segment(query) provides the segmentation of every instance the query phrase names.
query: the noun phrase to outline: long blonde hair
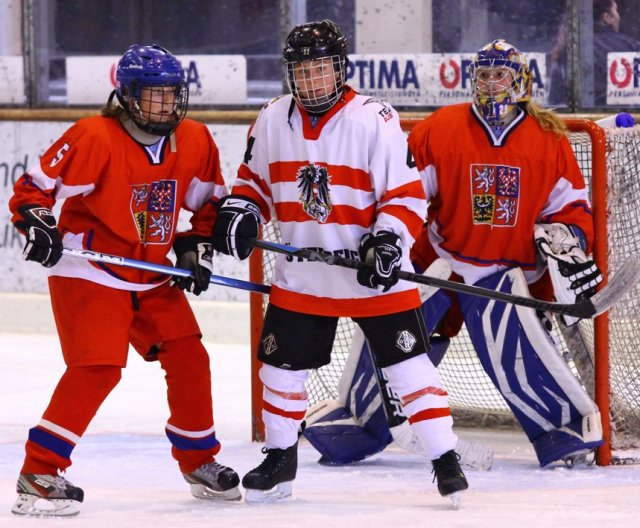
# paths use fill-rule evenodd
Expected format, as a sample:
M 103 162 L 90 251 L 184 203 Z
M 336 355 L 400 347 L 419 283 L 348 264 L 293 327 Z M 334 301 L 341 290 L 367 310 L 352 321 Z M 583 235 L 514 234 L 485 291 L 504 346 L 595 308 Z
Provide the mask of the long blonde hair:
M 559 137 L 563 137 L 567 132 L 566 126 L 562 119 L 551 109 L 543 107 L 538 103 L 532 100 L 530 100 L 524 103 L 524 109 L 527 113 L 529 115 L 537 121 L 543 129 L 554 133 Z

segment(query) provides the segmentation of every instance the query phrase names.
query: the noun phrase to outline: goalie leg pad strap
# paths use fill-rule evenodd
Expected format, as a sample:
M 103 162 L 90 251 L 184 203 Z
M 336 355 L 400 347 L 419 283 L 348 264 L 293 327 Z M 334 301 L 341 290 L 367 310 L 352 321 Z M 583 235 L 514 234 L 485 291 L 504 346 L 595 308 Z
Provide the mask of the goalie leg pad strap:
M 559 429 L 553 430 L 535 439 L 532 443 L 541 467 L 547 466 L 555 461 L 563 460 L 574 454 L 592 450 L 603 444 L 600 412 L 594 414 L 575 421 Z
M 507 402 L 527 435 L 532 442 L 548 433 L 583 421 L 583 417 L 594 415 L 599 410 L 586 393 L 558 352 L 554 342 L 532 309 L 495 301 L 461 295 L 463 312 L 468 331 L 483 368 Z M 528 297 L 528 288 L 520 268 L 495 274 L 479 282 L 477 285 Z M 591 443 L 595 440 L 591 434 L 585 435 L 583 429 L 574 427 L 572 445 L 582 442 Z M 548 459 L 562 449 L 540 449 L 543 456 L 539 461 L 545 465 L 552 461 Z M 563 435 L 557 435 L 554 444 L 562 441 Z

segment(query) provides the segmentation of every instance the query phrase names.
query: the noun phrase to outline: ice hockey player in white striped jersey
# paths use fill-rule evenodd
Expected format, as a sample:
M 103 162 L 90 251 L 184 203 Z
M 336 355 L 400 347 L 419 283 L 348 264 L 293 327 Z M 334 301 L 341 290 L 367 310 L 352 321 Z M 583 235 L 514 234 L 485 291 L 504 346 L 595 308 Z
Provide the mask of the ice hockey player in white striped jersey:
M 305 385 L 309 369 L 328 364 L 339 317 L 350 317 L 360 326 L 370 345 L 373 356 L 392 389 L 402 402 L 403 410 L 432 463 L 439 492 L 459 503 L 459 493 L 469 487 L 454 450 L 458 439 L 453 432 L 447 392 L 427 355 L 428 335 L 420 311 L 420 296 L 415 285 L 397 280 L 396 269 L 412 270 L 408 252 L 426 216 L 426 199 L 419 175 L 410 159 L 397 112 L 384 100 L 360 95 L 346 84 L 347 41 L 333 21 L 323 20 L 294 27 L 287 38 L 283 54 L 290 94 L 273 99 L 262 109 L 249 134 L 246 153 L 231 194 L 221 202 L 213 234 L 214 249 L 241 259 L 248 258 L 260 223 L 277 220 L 284 243 L 358 258 L 371 265 L 359 271 L 337 267 L 327 271 L 323 264 L 278 257 L 258 355 L 263 364 L 259 375 L 264 384 L 263 414 L 266 430 L 265 460 L 242 478 L 246 503 L 271 501 L 290 496 L 297 471 L 297 436 L 307 408 Z

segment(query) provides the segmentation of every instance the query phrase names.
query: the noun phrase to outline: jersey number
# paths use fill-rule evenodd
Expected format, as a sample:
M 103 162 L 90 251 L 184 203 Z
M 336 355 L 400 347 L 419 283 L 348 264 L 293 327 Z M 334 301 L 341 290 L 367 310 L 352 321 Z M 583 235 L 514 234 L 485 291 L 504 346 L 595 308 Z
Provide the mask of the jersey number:
M 65 152 L 69 150 L 69 144 L 65 143 L 58 151 L 55 157 L 51 160 L 50 165 L 50 167 L 53 167 L 59 163 L 63 158 Z
M 252 158 L 251 152 L 255 141 L 255 137 L 251 136 L 250 136 L 247 142 L 247 146 L 246 150 L 244 154 L 244 163 L 247 164 Z

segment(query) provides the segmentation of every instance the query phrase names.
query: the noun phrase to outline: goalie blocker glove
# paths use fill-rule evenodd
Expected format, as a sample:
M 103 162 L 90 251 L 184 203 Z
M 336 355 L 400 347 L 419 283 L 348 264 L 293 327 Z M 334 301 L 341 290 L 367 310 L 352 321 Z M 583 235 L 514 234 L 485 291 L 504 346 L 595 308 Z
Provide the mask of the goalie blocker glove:
M 61 258 L 63 249 L 62 238 L 57 228 L 56 220 L 52 212 L 49 208 L 34 204 L 19 206 L 18 211 L 23 219 L 16 222 L 16 227 L 24 232 L 26 237 L 26 243 L 23 252 L 25 260 L 38 262 L 48 268 L 54 266 Z
M 400 245 L 400 237 L 389 231 L 380 231 L 375 235 L 368 233 L 362 237 L 359 247 L 359 254 L 361 261 L 367 264 L 368 268 L 358 269 L 357 276 L 358 283 L 364 286 L 375 289 L 379 286 L 383 286 L 383 292 L 387 291 L 398 282 L 398 277 L 396 271 L 400 268 L 402 253 Z
M 173 277 L 173 285 L 181 289 L 198 295 L 208 289 L 213 268 L 212 262 L 213 252 L 213 247 L 206 237 L 194 235 L 176 238 L 173 246 L 177 259 L 177 267 L 191 271 L 192 277 Z
M 253 249 L 253 241 L 257 238 L 260 222 L 260 210 L 257 204 L 251 199 L 238 195 L 227 195 L 220 202 L 217 219 L 212 232 L 213 247 L 217 251 L 234 257 L 240 260 L 248 259 Z
M 596 286 L 603 281 L 602 275 L 592 258 L 587 257 L 583 250 L 579 236 L 582 233 L 575 234 L 571 227 L 560 223 L 552 224 L 536 224 L 534 232 L 535 242 L 539 252 L 544 260 L 546 260 L 554 290 L 555 296 L 558 302 L 570 304 L 582 301 L 591 297 L 596 293 Z M 579 320 L 572 317 L 562 316 L 565 324 L 571 325 Z

